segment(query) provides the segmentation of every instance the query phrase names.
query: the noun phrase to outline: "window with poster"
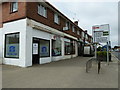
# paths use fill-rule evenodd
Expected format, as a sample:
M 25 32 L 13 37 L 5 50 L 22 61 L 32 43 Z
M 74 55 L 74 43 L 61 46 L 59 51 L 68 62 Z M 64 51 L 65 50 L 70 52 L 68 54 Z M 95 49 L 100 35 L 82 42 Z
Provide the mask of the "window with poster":
M 54 39 L 52 39 L 52 56 L 61 56 L 61 52 L 62 46 L 61 47 L 62 43 L 61 45 L 62 42 L 60 36 L 54 36 Z
M 41 59 L 43 57 L 50 57 L 50 42 L 51 41 L 47 40 L 40 39 L 40 55 Z
M 6 58 L 19 58 L 19 33 L 12 33 L 10 34 L 6 34 L 5 37 L 5 55 L 4 53 L 5 57 Z
M 66 38 L 64 39 L 65 47 L 65 55 L 68 55 L 75 54 L 75 42 L 76 41 L 72 40 Z

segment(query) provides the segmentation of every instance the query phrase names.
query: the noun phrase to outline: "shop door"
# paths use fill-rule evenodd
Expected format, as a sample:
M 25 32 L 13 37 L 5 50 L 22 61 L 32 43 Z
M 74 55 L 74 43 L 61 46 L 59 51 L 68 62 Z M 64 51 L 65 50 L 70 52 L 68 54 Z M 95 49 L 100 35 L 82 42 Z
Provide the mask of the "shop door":
M 33 52 L 32 63 L 35 64 L 39 64 L 39 40 L 35 39 L 33 39 Z

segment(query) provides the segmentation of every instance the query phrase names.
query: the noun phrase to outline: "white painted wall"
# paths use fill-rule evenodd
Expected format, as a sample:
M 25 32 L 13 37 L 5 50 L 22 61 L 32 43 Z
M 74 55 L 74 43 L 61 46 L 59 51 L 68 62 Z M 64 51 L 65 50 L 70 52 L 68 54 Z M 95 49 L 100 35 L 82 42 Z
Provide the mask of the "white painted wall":
M 4 50 L 5 46 L 4 48 L 5 44 L 4 46 L 5 42 L 4 44 L 5 36 L 5 34 L 13 33 L 20 32 L 20 39 L 19 54 L 19 59 L 11 58 L 3 58 L 3 62 L 5 64 L 14 65 L 24 67 L 26 67 L 25 63 L 26 57 L 26 19 L 23 19 L 19 20 L 7 23 L 3 24 L 3 31 L 2 29 L 3 33 L 2 36 L 3 40 L 2 44 L 3 42 L 3 51 L 2 49 L 3 53 L 3 57 L 4 57 Z
M 33 37 L 49 40 L 50 40 L 50 57 L 42 58 L 40 58 L 40 64 L 43 64 L 48 63 L 52 61 L 56 61 L 60 60 L 67 59 L 74 57 L 76 57 L 78 55 L 77 52 L 77 44 L 76 42 L 75 49 L 76 47 L 76 51 L 75 55 L 64 55 L 64 37 L 61 37 L 62 43 L 62 56 L 52 57 L 51 52 L 52 49 L 51 48 L 52 45 L 51 40 L 54 34 L 51 34 L 47 32 L 45 32 L 42 30 L 34 29 L 30 26 L 28 24 L 28 19 L 22 19 L 20 20 L 7 23 L 4 24 L 2 30 L 0 30 L 0 40 L 1 40 L 3 44 L 0 44 L 0 57 L 4 56 L 4 49 L 5 34 L 13 33 L 18 32 L 20 32 L 20 40 L 19 55 L 19 59 L 11 58 L 3 58 L 3 63 L 6 64 L 10 65 L 14 65 L 22 67 L 32 66 L 32 41 Z M 36 22 L 38 26 L 43 27 L 44 29 L 45 25 L 37 23 L 38 22 Z M 63 35 L 67 35 L 62 33 L 57 31 L 57 32 L 54 33 L 58 34 L 56 33 Z M 55 29 L 50 28 L 50 30 L 53 30 L 53 33 Z M 46 25 L 47 29 L 48 31 L 49 29 L 48 25 L 47 27 Z M 68 34 L 67 36 L 69 36 Z
M 29 39 L 27 39 L 27 46 L 29 47 L 29 50 L 27 52 L 28 56 L 28 60 L 30 60 L 26 63 L 29 63 L 31 66 L 32 62 L 32 57 L 30 56 L 29 58 L 29 55 L 32 55 L 32 50 L 31 52 L 32 48 L 32 45 L 31 47 L 32 43 L 32 38 L 34 37 L 43 39 L 50 40 L 50 57 L 42 58 L 40 58 L 40 64 L 43 64 L 48 63 L 52 61 L 59 61 L 60 60 L 72 58 L 77 56 L 78 54 L 77 42 L 76 41 L 75 46 L 76 50 L 75 55 L 64 55 L 64 50 L 65 52 L 64 47 L 64 37 L 61 37 L 62 43 L 62 56 L 60 56 L 52 57 L 51 52 L 52 48 L 51 47 L 52 45 L 51 40 L 54 34 L 50 34 L 49 31 L 55 32 L 55 34 L 61 35 L 59 34 L 64 35 L 70 36 L 69 35 L 62 33 L 61 32 L 50 27 L 44 25 L 40 23 L 36 22 L 32 20 L 27 19 L 27 22 L 29 26 L 27 26 L 27 38 L 29 37 Z M 34 26 L 35 25 L 39 26 L 39 29 L 33 29 L 32 26 Z M 41 30 L 41 28 L 44 28 L 44 30 Z M 45 32 L 45 30 L 47 31 L 49 32 Z M 72 37 L 71 35 L 70 37 Z
M 32 65 L 32 38 L 34 37 L 47 40 L 50 40 L 50 48 L 51 46 L 51 41 L 52 35 L 46 32 L 40 31 L 42 30 L 33 29 L 32 27 L 28 26 L 27 27 L 27 39 L 26 46 L 27 44 L 26 50 L 26 54 L 27 60 L 26 64 L 27 66 Z M 40 61 L 39 60 L 40 64 L 43 64 L 51 62 L 51 47 L 50 50 L 50 57 L 41 58 L 39 59 Z

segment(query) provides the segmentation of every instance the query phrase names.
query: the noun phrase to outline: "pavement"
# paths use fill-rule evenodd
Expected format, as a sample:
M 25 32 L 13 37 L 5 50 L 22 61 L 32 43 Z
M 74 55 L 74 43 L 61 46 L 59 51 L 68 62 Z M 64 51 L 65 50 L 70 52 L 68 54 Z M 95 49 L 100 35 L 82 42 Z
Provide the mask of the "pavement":
M 118 88 L 118 61 L 116 57 L 112 56 L 112 62 L 109 63 L 109 67 L 106 63 L 107 62 L 102 62 L 102 65 L 101 70 L 99 75 L 97 72 L 97 66 L 95 62 L 94 61 L 93 66 L 88 74 L 87 72 L 86 74 L 86 62 L 92 57 L 78 57 L 66 60 L 63 60 L 42 65 L 35 65 L 31 67 L 26 68 L 22 68 L 13 66 L 6 65 L 2 65 L 2 87 L 5 88 Z
M 112 53 L 120 60 L 120 52 L 117 52 L 113 51 Z

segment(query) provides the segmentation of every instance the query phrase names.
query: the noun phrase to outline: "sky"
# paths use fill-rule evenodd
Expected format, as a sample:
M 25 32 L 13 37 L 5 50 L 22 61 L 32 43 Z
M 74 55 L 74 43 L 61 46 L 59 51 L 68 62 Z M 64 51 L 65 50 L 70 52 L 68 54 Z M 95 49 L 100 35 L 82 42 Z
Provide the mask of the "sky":
M 96 25 L 109 24 L 110 26 L 110 39 L 112 47 L 115 47 L 113 46 L 118 45 L 118 0 L 91 0 L 87 1 L 89 0 L 84 0 L 84 3 L 83 0 L 46 0 L 49 2 L 61 12 L 71 20 L 74 22 L 74 21 L 79 20 L 79 27 L 83 29 L 83 30 L 87 30 L 90 35 L 92 35 L 92 26 Z

